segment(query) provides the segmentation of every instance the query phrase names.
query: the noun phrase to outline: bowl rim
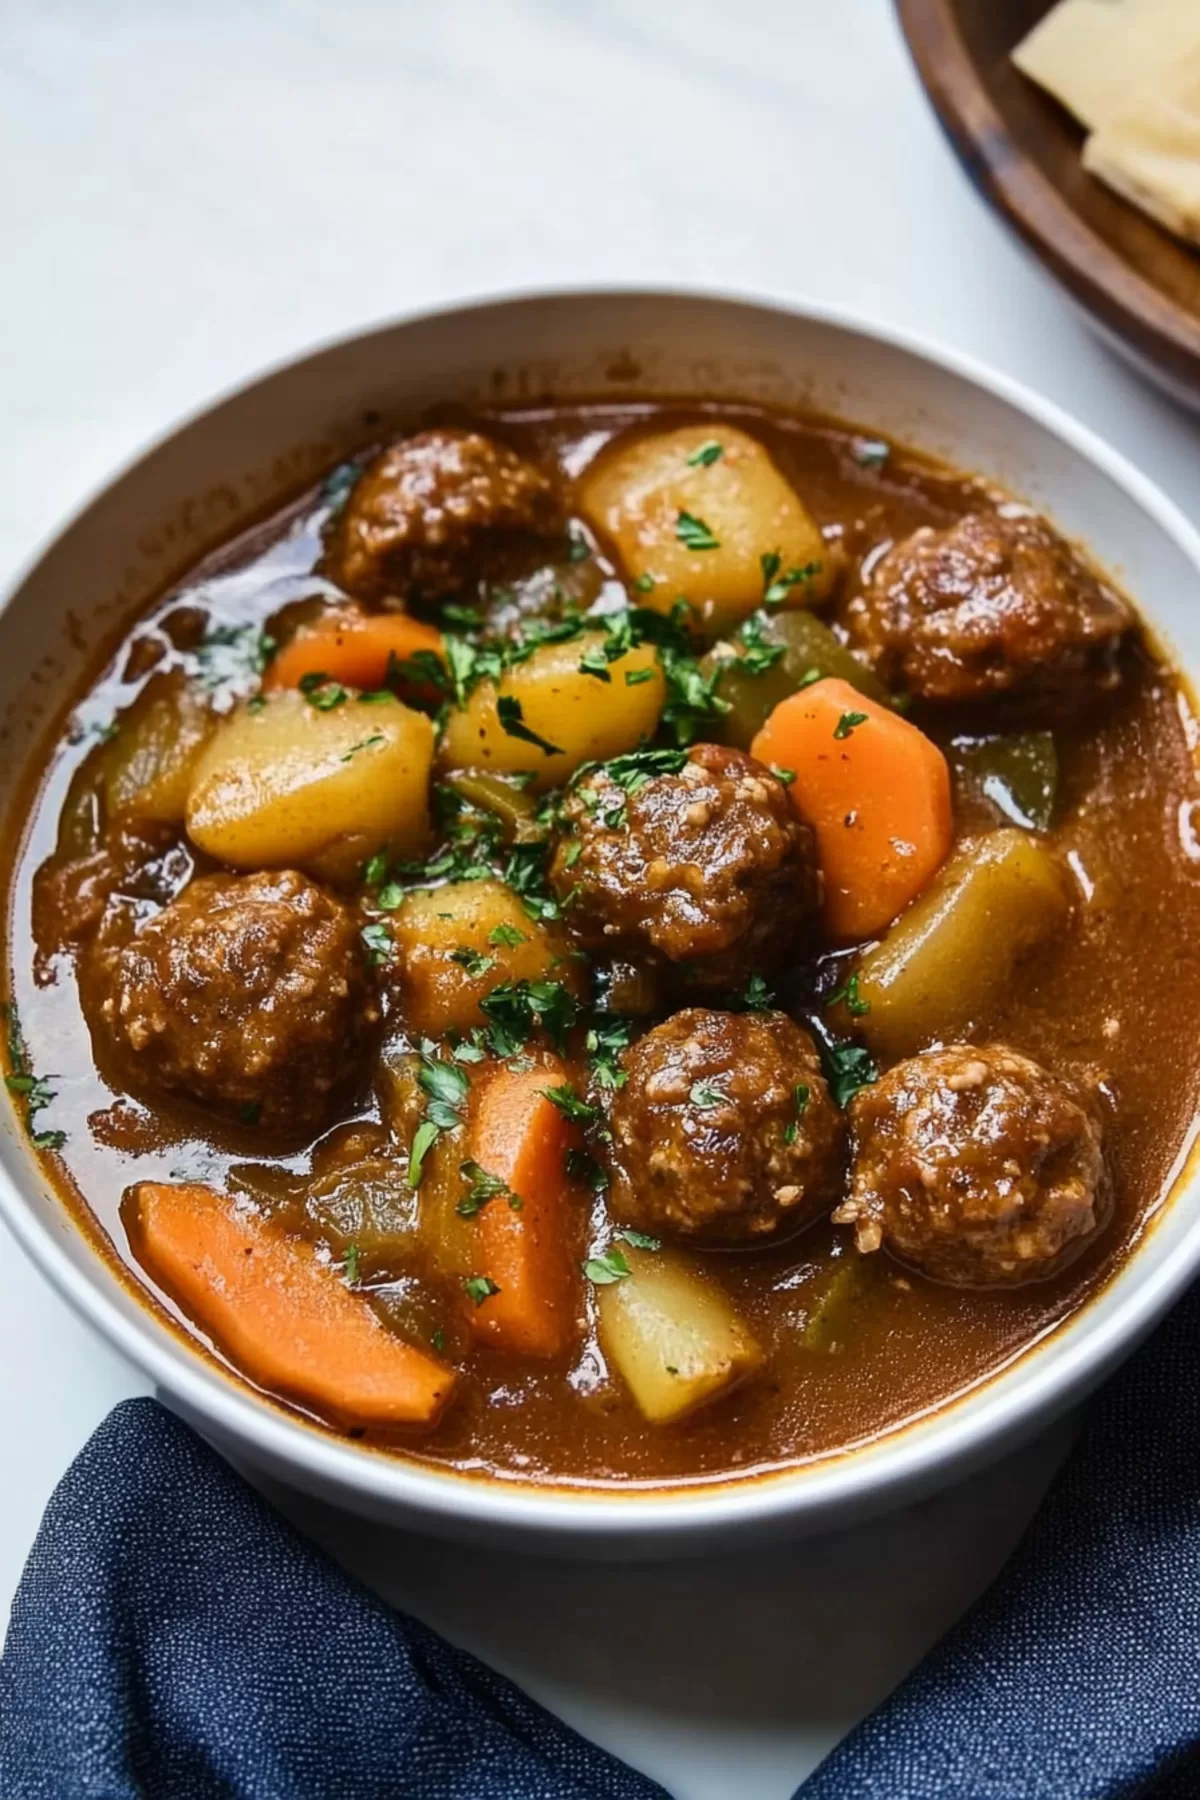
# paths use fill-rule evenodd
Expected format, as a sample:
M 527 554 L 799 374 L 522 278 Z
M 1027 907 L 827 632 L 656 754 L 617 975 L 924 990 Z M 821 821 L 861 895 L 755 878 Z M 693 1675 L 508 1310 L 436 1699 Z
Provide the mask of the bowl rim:
M 962 38 L 955 0 L 896 0 L 897 15 L 914 65 L 930 105 L 973 185 L 1008 223 L 1047 270 L 1093 317 L 1094 323 L 1168 379 L 1174 391 L 1194 405 L 1200 381 L 1200 317 L 1154 283 L 1091 226 L 1022 147 L 994 103 Z
M 215 1437 L 301 1476 L 299 1483 L 427 1529 L 542 1534 L 552 1543 L 579 1536 L 609 1541 L 646 1535 L 681 1540 L 742 1527 L 840 1519 L 934 1487 L 952 1466 L 976 1464 L 1032 1431 L 1100 1381 L 1181 1294 L 1200 1266 L 1200 1217 L 1169 1258 L 1137 1275 L 1138 1260 L 1149 1230 L 1098 1295 L 1115 1294 L 1115 1303 L 1088 1329 L 1081 1329 L 1095 1300 L 957 1398 L 867 1442 L 807 1463 L 661 1489 L 560 1485 L 459 1471 L 367 1449 L 325 1431 L 240 1382 L 140 1303 L 124 1310 L 84 1263 L 74 1261 L 45 1211 L 24 1198 L 20 1181 L 0 1165 L 0 1214 L 27 1255 L 73 1309 Z M 263 384 L 351 343 L 436 319 L 477 317 L 534 303 L 583 306 L 598 301 L 715 304 L 805 321 L 870 340 L 957 378 L 1013 408 L 1117 485 L 1181 551 L 1200 577 L 1200 533 L 1169 498 L 1126 457 L 1063 408 L 972 355 L 848 308 L 783 293 L 683 282 L 526 286 L 413 309 L 328 338 L 262 368 L 175 420 L 103 481 L 27 557 L 0 593 L 2 613 L 53 546 L 119 482 L 189 428 L 233 399 L 248 400 Z M 1182 1154 L 1157 1223 L 1197 1174 L 1193 1140 Z M 106 1260 L 65 1210 L 63 1216 L 99 1261 Z M 1048 1343 L 1058 1345 L 1052 1362 L 1043 1358 Z

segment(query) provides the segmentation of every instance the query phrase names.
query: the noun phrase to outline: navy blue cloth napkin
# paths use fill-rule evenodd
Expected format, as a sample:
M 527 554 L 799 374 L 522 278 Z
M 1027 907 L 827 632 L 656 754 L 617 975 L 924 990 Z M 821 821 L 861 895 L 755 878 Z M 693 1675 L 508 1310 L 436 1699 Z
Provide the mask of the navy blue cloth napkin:
M 394 1615 L 279 1518 L 184 1426 L 149 1401 L 119 1407 L 73 1465 L 51 1501 L 18 1594 L 0 1676 L 0 1793 L 4 1800 L 489 1800 L 662 1800 L 663 1790 L 582 1741 L 505 1681 L 413 1621 Z M 1200 1796 L 1200 1288 L 1096 1402 L 1083 1436 L 1014 1557 L 995 1585 L 886 1704 L 847 1739 L 797 1793 L 801 1800 L 1175 1800 Z

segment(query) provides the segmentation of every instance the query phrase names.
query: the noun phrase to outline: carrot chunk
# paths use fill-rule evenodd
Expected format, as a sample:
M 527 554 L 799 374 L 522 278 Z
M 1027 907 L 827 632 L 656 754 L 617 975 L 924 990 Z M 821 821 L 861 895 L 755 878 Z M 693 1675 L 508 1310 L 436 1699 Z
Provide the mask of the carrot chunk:
M 263 686 L 266 691 L 298 687 L 305 677 L 320 674 L 348 687 L 366 691 L 382 689 L 396 669 L 419 651 L 442 653 L 442 637 L 435 627 L 402 613 L 365 614 L 346 609 L 331 611 L 308 626 L 302 626 L 275 657 L 265 672 Z M 409 689 L 429 686 L 419 680 L 407 683 Z
M 236 1366 L 258 1385 L 345 1424 L 381 1426 L 432 1425 L 448 1402 L 455 1384 L 455 1372 L 430 1355 L 390 1334 L 364 1297 L 347 1288 L 337 1271 L 318 1261 L 310 1244 L 290 1237 L 241 1203 L 202 1185 L 142 1183 L 130 1190 L 124 1211 L 135 1251 L 147 1269 Z
M 574 1321 L 577 1277 L 572 1252 L 573 1199 L 565 1169 L 566 1153 L 576 1141 L 576 1131 L 544 1091 L 567 1081 L 563 1066 L 548 1057 L 536 1068 L 518 1072 L 501 1065 L 480 1089 L 469 1128 L 469 1153 L 482 1170 L 506 1184 L 507 1193 L 497 1194 L 483 1208 L 477 1218 L 476 1278 L 492 1289 L 471 1306 L 471 1323 L 475 1336 L 500 1348 L 535 1357 L 555 1357 L 567 1349 Z
M 825 883 L 824 919 L 829 935 L 847 942 L 871 936 L 887 926 L 932 877 L 952 847 L 951 785 L 947 764 L 939 748 L 907 719 L 861 694 L 840 678 L 825 678 L 788 697 L 775 708 L 752 743 L 752 753 L 763 762 L 795 773 L 789 789 L 795 808 L 813 827 Z

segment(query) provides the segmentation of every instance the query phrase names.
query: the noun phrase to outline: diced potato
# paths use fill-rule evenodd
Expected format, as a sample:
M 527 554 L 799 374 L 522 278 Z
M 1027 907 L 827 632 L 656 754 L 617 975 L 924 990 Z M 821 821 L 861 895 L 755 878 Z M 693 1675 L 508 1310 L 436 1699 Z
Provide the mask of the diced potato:
M 443 736 L 441 756 L 446 768 L 479 768 L 502 774 L 530 774 L 534 788 L 541 792 L 563 783 L 581 764 L 592 759 L 603 760 L 631 750 L 654 733 L 665 699 L 665 684 L 653 646 L 642 644 L 608 666 L 608 682 L 580 669 L 581 658 L 606 642 L 604 634 L 596 631 L 564 643 L 545 645 L 507 672 L 498 684 L 484 681 L 472 693 L 465 708 L 451 712 Z M 504 703 L 516 701 L 520 714 L 503 722 Z M 543 741 L 532 743 L 522 730 Z
M 523 980 L 556 979 L 578 994 L 582 992 L 582 967 L 560 929 L 532 920 L 514 891 L 496 879 L 451 883 L 435 889 L 414 891 L 392 916 L 403 1018 L 412 1033 L 438 1038 L 453 1030 L 464 1030 L 486 1023 L 478 1003 L 497 986 Z
M 216 721 L 209 706 L 188 684 L 180 671 L 152 677 L 131 707 L 120 716 L 114 736 L 105 747 L 104 799 L 108 817 L 146 820 L 166 824 L 183 823 L 190 784 L 202 748 L 212 734 Z
M 653 581 L 653 587 L 637 596 L 641 603 L 668 612 L 681 595 L 691 603 L 706 631 L 715 635 L 741 621 L 764 600 L 763 556 L 779 557 L 776 580 L 818 564 L 813 573 L 789 586 L 783 605 L 801 606 L 822 600 L 830 591 L 842 563 L 841 552 L 826 543 L 817 524 L 762 445 L 740 429 L 718 422 L 636 437 L 603 454 L 580 481 L 581 506 L 590 523 L 614 544 L 631 581 Z
M 1070 905 L 1062 864 L 1043 840 L 1022 830 L 1006 829 L 964 842 L 859 966 L 857 994 L 867 1009 L 856 1020 L 870 1047 L 890 1057 L 905 1056 L 933 1042 L 953 1039 L 984 1018 L 1008 987 L 1018 960 L 1062 926 Z
M 430 836 L 428 797 L 435 734 L 429 718 L 392 700 L 367 705 L 351 698 L 327 711 L 313 706 L 301 693 L 290 691 L 273 695 L 261 707 L 241 706 L 222 723 L 199 757 L 189 790 L 186 818 L 188 834 L 201 849 L 231 866 L 251 868 L 296 867 L 330 881 L 351 881 L 366 858 L 383 849 L 404 857 L 423 852 Z
M 760 1366 L 763 1354 L 720 1287 L 683 1254 L 664 1249 L 653 1253 L 620 1245 L 632 1273 L 597 1290 L 601 1347 L 610 1363 L 624 1379 L 644 1417 L 654 1423 L 671 1423 L 729 1390 Z

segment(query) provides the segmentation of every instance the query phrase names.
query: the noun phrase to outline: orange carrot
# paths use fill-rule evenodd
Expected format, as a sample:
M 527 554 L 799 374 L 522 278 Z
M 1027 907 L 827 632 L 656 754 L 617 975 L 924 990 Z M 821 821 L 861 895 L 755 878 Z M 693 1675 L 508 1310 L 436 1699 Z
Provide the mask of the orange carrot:
M 493 1292 L 483 1294 L 469 1307 L 474 1335 L 505 1350 L 536 1357 L 556 1357 L 568 1347 L 575 1310 L 575 1275 L 572 1254 L 572 1195 L 563 1164 L 578 1134 L 543 1091 L 568 1080 L 562 1065 L 549 1056 L 535 1069 L 518 1072 L 501 1065 L 480 1088 L 469 1128 L 469 1154 L 481 1170 L 505 1183 L 507 1192 L 494 1195 L 477 1215 L 478 1236 L 473 1281 L 492 1284 Z
M 442 652 L 442 637 L 435 627 L 401 613 L 366 614 L 347 609 L 333 609 L 309 625 L 301 626 L 268 666 L 263 681 L 264 690 L 298 687 L 304 677 L 320 673 L 347 687 L 368 691 L 383 688 L 396 664 L 403 664 L 418 651 Z M 408 686 L 429 687 L 419 681 Z
M 243 1204 L 202 1185 L 141 1183 L 130 1191 L 125 1214 L 139 1259 L 188 1314 L 254 1383 L 348 1425 L 432 1425 L 448 1401 L 456 1381 L 455 1372 L 424 1351 L 397 1339 L 385 1328 L 364 1297 L 347 1288 L 336 1269 L 318 1261 L 310 1244 L 290 1237 Z
M 814 827 L 825 884 L 824 918 L 828 932 L 837 939 L 852 941 L 871 936 L 889 924 L 928 881 L 949 852 L 952 842 L 951 788 L 946 760 L 933 742 L 902 716 L 871 700 L 839 678 L 825 678 L 788 697 L 775 708 L 752 743 L 752 752 L 760 761 L 795 772 L 789 791 L 798 812 Z

